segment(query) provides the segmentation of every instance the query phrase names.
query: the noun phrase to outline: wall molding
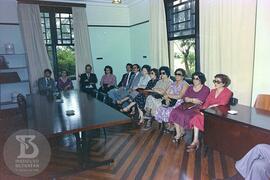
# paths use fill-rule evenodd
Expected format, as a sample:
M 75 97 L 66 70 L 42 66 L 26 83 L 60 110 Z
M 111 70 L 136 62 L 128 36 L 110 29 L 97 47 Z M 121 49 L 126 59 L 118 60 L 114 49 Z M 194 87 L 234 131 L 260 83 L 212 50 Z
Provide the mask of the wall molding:
M 129 28 L 143 24 L 147 23 L 150 21 L 148 20 L 145 21 L 131 25 L 127 26 L 123 25 L 88 25 L 88 27 L 110 27 L 125 28 Z
M 39 4 L 41 6 L 51 6 L 68 7 L 86 7 L 86 4 L 84 3 L 74 3 L 63 1 L 51 1 L 41 0 L 43 1 L 39 0 L 17 0 L 17 3 L 28 4 Z
M 18 26 L 20 24 L 18 23 L 14 23 L 4 22 L 0 22 L 0 25 L 13 25 Z

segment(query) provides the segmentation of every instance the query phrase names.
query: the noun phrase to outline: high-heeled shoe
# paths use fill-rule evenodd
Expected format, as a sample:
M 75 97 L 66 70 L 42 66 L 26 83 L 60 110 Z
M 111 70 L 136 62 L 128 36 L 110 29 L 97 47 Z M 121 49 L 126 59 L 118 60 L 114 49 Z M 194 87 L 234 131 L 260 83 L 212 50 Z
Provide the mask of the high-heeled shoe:
M 122 103 L 122 101 L 121 100 L 117 100 L 116 103 L 117 105 L 121 105 Z
M 128 113 L 130 110 L 129 108 L 122 108 L 124 109 L 120 109 L 120 112 Z
M 187 145 L 187 150 L 185 151 L 189 152 L 193 152 L 198 150 L 199 148 L 199 142 L 195 142 L 197 143 L 192 144 L 188 146 Z
M 182 134 L 178 137 L 174 137 L 173 139 L 173 143 L 177 143 L 178 144 L 183 138 L 184 134 Z
M 144 124 L 144 120 L 140 119 L 142 120 L 139 120 L 138 124 L 139 126 L 143 124 Z

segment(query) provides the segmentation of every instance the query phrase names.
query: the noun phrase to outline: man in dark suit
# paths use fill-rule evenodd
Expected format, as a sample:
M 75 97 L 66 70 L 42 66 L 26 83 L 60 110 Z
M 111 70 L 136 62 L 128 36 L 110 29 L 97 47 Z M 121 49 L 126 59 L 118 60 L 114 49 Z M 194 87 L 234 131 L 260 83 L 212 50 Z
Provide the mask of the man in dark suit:
M 51 95 L 56 91 L 55 80 L 52 78 L 51 77 L 52 71 L 49 69 L 45 69 L 44 72 L 44 77 L 38 79 L 38 85 L 39 93 L 42 95 Z
M 94 97 L 95 97 L 96 93 L 96 92 L 97 86 L 96 88 L 97 79 L 96 75 L 93 73 L 91 73 L 92 69 L 92 66 L 89 64 L 88 63 L 85 67 L 85 73 L 81 74 L 80 77 L 80 90 L 89 94 Z
M 118 100 L 121 99 L 121 92 L 130 86 L 132 82 L 133 75 L 134 73 L 132 71 L 132 64 L 128 63 L 126 66 L 126 69 L 127 73 L 123 74 L 122 78 L 119 84 L 118 83 L 118 88 L 113 89 L 108 92 L 108 95 L 112 102 L 113 103 L 115 104 L 117 99 Z

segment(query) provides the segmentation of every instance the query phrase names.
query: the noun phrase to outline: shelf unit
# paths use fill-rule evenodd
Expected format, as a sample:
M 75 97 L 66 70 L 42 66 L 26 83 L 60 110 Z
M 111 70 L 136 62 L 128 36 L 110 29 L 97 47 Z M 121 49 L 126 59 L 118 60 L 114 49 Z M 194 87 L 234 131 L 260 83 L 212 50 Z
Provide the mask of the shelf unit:
M 28 75 L 28 70 L 26 58 L 26 54 L 21 53 L 23 54 L 0 54 L 0 109 L 4 109 L 15 108 L 17 107 L 16 96 L 16 94 L 20 93 L 24 95 L 30 94 L 30 91 Z

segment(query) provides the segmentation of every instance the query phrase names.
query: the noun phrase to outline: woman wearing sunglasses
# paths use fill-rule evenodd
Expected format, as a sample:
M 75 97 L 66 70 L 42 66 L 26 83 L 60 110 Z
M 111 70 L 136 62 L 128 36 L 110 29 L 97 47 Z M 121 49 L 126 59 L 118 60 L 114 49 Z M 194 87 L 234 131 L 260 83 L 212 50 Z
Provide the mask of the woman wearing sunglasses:
M 170 71 L 169 67 L 163 66 L 159 68 L 160 78 L 160 79 L 150 93 L 151 94 L 147 97 L 144 109 L 145 109 L 146 113 L 145 115 L 145 119 L 149 119 L 145 128 L 145 130 L 147 130 L 151 128 L 152 121 L 152 117 L 155 116 L 156 112 L 156 111 L 162 104 L 162 98 L 166 93 L 167 90 L 170 86 L 172 82 L 172 81 L 170 78 Z
M 172 83 L 163 98 L 163 106 L 159 107 L 155 116 L 155 120 L 159 122 L 159 123 L 164 122 L 168 123 L 170 113 L 174 108 L 178 106 L 183 102 L 182 98 L 184 95 L 189 86 L 189 85 L 184 79 L 186 75 L 185 69 L 179 68 L 175 70 L 175 77 L 176 81 Z M 169 124 L 168 125 L 166 131 L 173 131 L 173 129 L 174 127 Z
M 196 72 L 192 74 L 192 77 L 193 85 L 189 86 L 183 98 L 184 99 L 184 103 L 172 110 L 169 117 L 169 122 L 174 124 L 176 129 L 176 135 L 172 141 L 178 143 L 180 140 L 184 135 L 184 129 L 190 129 L 190 121 L 196 113 L 196 110 L 200 109 L 201 106 L 204 102 L 210 91 L 208 87 L 204 85 L 206 79 L 204 74 L 200 72 Z
M 232 92 L 227 88 L 230 84 L 231 80 L 230 79 L 227 75 L 223 74 L 218 74 L 213 78 L 215 78 L 213 81 L 214 85 L 214 89 L 212 89 L 205 102 L 202 107 L 202 109 L 204 109 L 221 105 L 226 105 L 229 103 L 230 99 L 232 96 Z M 199 147 L 199 131 L 204 131 L 204 117 L 202 113 L 198 112 L 191 120 L 190 122 L 190 126 L 193 127 L 194 131 L 194 136 L 193 141 L 188 147 L 187 152 L 191 152 L 198 149 Z

